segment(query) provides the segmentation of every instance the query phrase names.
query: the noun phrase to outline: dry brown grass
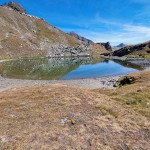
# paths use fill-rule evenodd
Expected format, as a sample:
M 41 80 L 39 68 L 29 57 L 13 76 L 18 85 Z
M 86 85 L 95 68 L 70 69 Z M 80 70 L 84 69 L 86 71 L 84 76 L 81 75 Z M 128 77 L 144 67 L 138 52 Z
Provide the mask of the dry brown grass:
M 99 44 L 94 44 L 92 47 L 92 54 L 94 57 L 98 56 L 99 58 L 100 54 L 104 53 L 108 53 L 108 52 L 104 47 Z
M 132 77 L 136 79 L 134 84 L 123 86 L 113 90 L 97 90 L 101 93 L 108 95 L 111 99 L 115 100 L 124 105 L 127 107 L 130 107 L 136 111 L 137 111 L 143 115 L 150 119 L 150 71 L 145 71 L 143 72 L 135 73 L 128 75 L 128 77 Z
M 31 17 L 19 14 L 19 13 L 12 10 L 10 10 L 6 7 L 0 7 L 0 59 L 8 58 L 27 57 L 32 57 L 47 56 L 49 47 L 53 45 L 58 44 L 67 46 L 71 46 L 75 47 L 81 44 L 81 42 L 75 38 L 67 34 L 55 27 L 46 22 L 42 19 L 38 19 Z M 106 52 L 105 48 L 99 45 L 95 44 L 92 47 L 93 54 L 98 54 Z M 44 42 L 44 45 L 40 44 Z
M 112 54 L 114 55 L 115 54 L 117 56 L 125 56 L 131 58 L 150 58 L 150 41 L 149 41 L 135 45 L 129 45 L 125 47 L 113 52 Z
M 148 150 L 150 146 L 150 129 L 149 127 L 150 123 L 148 119 L 137 112 L 109 98 L 109 96 L 100 94 L 99 91 L 83 90 L 60 85 L 36 85 L 31 87 L 24 87 L 5 91 L 0 93 L 0 149 L 4 150 L 13 149 L 17 150 L 26 149 L 69 149 L 95 149 L 108 150 L 115 149 L 119 150 L 126 149 L 143 149 Z
M 47 56 L 49 47 L 55 44 L 62 44 L 68 46 L 76 46 L 81 43 L 76 39 L 75 38 L 70 36 L 41 19 L 38 19 L 20 14 L 12 10 L 10 10 L 6 7 L 0 7 L 0 59 L 8 58 L 27 57 L 43 56 Z M 47 44 L 44 45 L 46 46 L 41 46 L 40 44 L 47 39 Z

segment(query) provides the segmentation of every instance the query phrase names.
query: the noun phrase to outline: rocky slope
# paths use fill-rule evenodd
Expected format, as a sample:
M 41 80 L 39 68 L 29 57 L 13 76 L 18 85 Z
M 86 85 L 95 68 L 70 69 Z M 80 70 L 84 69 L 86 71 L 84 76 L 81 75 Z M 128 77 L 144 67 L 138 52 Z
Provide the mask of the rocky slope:
M 95 43 L 92 41 L 86 38 L 81 36 L 74 32 L 71 32 L 67 34 L 69 34 L 69 35 L 75 38 L 81 42 L 82 43 L 91 47 L 92 47 L 92 55 L 96 56 L 100 56 L 98 55 L 104 53 L 109 53 L 107 52 L 111 49 L 110 48 L 109 46 L 108 48 L 108 43 L 110 47 L 110 44 L 109 42 L 105 43 Z
M 94 46 L 92 45 L 85 44 L 73 37 L 67 34 L 55 27 L 43 20 L 43 19 L 26 14 L 26 11 L 18 4 L 13 2 L 8 4 L 0 6 L 0 59 L 9 58 L 24 57 L 45 56 L 54 57 L 59 56 L 79 56 L 84 55 L 88 56 L 92 54 L 92 50 L 94 50 Z M 99 46 L 98 49 L 99 52 L 103 52 L 106 51 L 104 48 Z
M 4 6 L 7 6 L 18 12 L 27 14 L 26 10 L 19 4 L 15 2 L 10 2 Z
M 95 43 L 92 41 L 86 38 L 81 36 L 74 32 L 72 32 L 68 33 L 68 34 L 74 37 L 83 43 L 93 45 L 97 45 L 95 46 L 101 47 L 102 50 L 102 48 L 108 50 L 104 52 L 112 51 L 112 48 L 110 42 L 102 43 Z
M 81 36 L 74 32 L 72 32 L 68 33 L 68 34 L 74 37 L 84 43 L 93 44 L 94 44 L 94 42 L 86 38 Z
M 150 41 L 147 42 L 135 45 L 130 45 L 122 48 L 118 50 L 114 51 L 112 55 L 115 56 L 119 56 L 119 57 L 123 56 L 134 57 L 150 57 Z
M 96 43 L 103 46 L 104 46 L 106 50 L 111 51 L 112 51 L 112 48 L 110 42 L 105 42 L 107 43 Z

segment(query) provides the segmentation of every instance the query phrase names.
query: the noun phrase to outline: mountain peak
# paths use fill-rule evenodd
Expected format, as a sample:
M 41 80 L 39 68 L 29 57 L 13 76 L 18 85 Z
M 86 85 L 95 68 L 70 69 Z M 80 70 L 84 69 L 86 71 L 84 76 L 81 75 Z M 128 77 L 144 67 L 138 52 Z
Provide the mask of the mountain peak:
M 28 13 L 26 11 L 19 3 L 15 2 L 10 2 L 4 5 L 5 6 L 6 6 L 11 8 L 16 11 L 22 13 L 26 13 L 24 14 Z
M 73 31 L 71 32 L 68 33 L 68 34 L 83 42 L 91 44 L 93 44 L 93 41 L 90 40 L 86 38 L 79 35 Z
M 120 47 L 118 48 L 123 47 L 128 46 L 126 45 L 127 44 L 121 43 L 115 47 Z
M 110 42 L 105 42 L 107 43 L 96 43 L 99 44 L 105 47 L 106 50 L 111 51 L 112 51 L 112 48 Z

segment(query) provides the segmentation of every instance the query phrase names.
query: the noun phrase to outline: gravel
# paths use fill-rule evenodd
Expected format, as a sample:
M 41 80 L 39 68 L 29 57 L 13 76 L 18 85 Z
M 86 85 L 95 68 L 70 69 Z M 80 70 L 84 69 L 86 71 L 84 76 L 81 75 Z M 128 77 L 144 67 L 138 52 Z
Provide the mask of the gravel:
M 86 79 L 70 80 L 28 80 L 14 79 L 2 78 L 4 77 L 0 76 L 0 91 L 3 91 L 12 88 L 27 86 L 29 86 L 37 84 L 61 84 L 74 87 L 82 88 L 86 89 L 90 89 L 107 88 L 112 88 L 116 86 L 116 82 L 120 76 L 116 76 L 106 77 L 91 79 Z

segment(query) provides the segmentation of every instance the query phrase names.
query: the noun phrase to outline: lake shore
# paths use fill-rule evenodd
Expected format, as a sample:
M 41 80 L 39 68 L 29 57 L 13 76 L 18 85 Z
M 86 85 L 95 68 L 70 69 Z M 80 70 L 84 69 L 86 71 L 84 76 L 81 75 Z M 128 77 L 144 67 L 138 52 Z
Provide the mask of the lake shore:
M 81 88 L 86 89 L 91 89 L 108 88 L 114 88 L 115 85 L 116 87 L 117 80 L 122 76 L 113 76 L 107 77 L 95 78 L 87 79 L 69 80 L 29 80 L 15 79 L 11 79 L 5 78 L 1 76 L 0 77 L 0 91 L 3 91 L 8 89 L 20 87 L 27 86 L 43 84 L 60 84 L 68 86 Z
M 123 56 L 125 57 L 111 56 L 105 56 L 101 55 L 101 58 L 106 59 L 115 60 L 126 61 L 131 63 L 142 67 L 146 69 L 150 69 L 150 58 L 130 58 Z
M 83 79 L 69 80 L 38 80 L 14 79 L 7 78 L 0 76 L 0 92 L 8 89 L 20 87 L 36 85 L 45 84 L 59 84 L 68 86 L 73 87 L 81 88 L 86 89 L 109 89 L 113 88 L 117 86 L 117 81 L 121 76 L 125 76 L 123 75 L 120 75 L 116 76 L 112 76 L 96 78 Z M 144 59 L 129 59 L 127 60 L 135 64 L 140 65 L 146 68 L 143 70 L 150 70 L 150 60 Z M 126 58 L 124 57 L 114 57 L 109 59 L 116 59 L 126 60 Z M 0 62 L 9 61 L 10 61 L 9 59 L 7 60 L 0 60 Z

